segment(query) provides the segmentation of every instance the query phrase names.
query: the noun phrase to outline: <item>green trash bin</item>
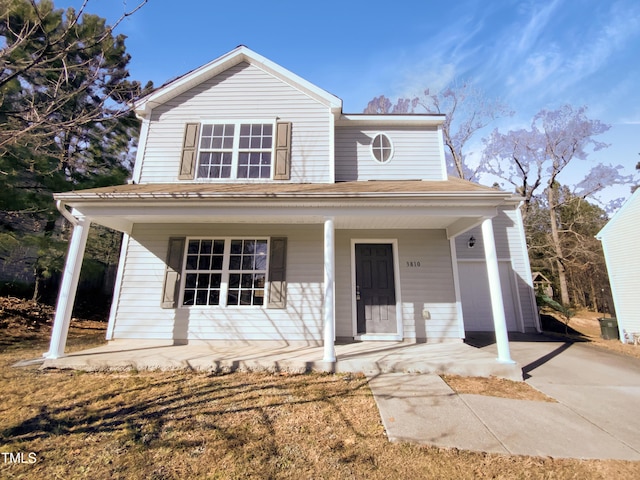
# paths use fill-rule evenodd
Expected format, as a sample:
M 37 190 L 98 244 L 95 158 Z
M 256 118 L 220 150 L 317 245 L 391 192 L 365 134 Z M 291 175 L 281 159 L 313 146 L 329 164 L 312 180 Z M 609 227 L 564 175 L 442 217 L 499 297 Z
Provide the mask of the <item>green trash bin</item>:
M 600 324 L 601 332 L 601 337 L 608 340 L 619 339 L 619 334 L 617 320 L 614 316 L 611 318 L 597 318 Z

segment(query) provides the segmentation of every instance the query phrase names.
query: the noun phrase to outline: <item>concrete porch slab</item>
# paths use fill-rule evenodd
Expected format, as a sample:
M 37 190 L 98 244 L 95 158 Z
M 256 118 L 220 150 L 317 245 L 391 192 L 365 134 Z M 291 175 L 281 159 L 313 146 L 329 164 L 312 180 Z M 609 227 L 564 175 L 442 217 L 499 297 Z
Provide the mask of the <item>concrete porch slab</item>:
M 495 376 L 522 381 L 522 369 L 516 364 L 506 364 L 498 362 L 494 354 L 459 342 L 432 344 L 426 343 L 422 344 L 402 342 L 360 342 L 336 346 L 337 361 L 333 364 L 322 361 L 324 348 L 315 346 L 265 345 L 258 342 L 239 345 L 230 345 L 224 342 L 196 342 L 184 345 L 174 345 L 169 341 L 131 340 L 118 340 L 99 347 L 72 353 L 57 359 L 45 359 L 42 368 L 75 369 L 89 371 L 135 369 L 139 370 L 156 369 L 183 369 L 219 372 L 228 371 L 260 371 L 302 373 L 312 371 L 374 374 L 400 372 L 443 374 L 454 374 L 470 376 Z

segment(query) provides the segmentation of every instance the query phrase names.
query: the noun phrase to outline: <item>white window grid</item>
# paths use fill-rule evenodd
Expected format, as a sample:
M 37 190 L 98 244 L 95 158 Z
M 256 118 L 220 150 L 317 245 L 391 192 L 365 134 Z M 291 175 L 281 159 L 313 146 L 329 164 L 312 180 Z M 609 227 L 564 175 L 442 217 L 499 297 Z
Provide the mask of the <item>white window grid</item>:
M 375 161 L 382 163 L 386 163 L 390 161 L 393 155 L 393 145 L 388 135 L 384 133 L 378 133 L 373 137 L 371 144 L 371 153 Z
M 183 269 L 180 305 L 187 308 L 216 306 L 223 307 L 266 307 L 266 298 L 269 244 L 268 238 L 221 237 L 188 237 L 186 243 L 185 254 L 183 260 Z
M 198 179 L 271 179 L 275 126 L 273 121 L 266 121 L 207 121 L 202 123 L 199 144 L 198 167 Z
M 254 124 L 244 123 L 240 125 L 237 176 L 237 178 L 271 178 L 271 172 L 273 139 L 274 133 L 272 124 Z
M 201 129 L 199 162 L 198 171 L 198 177 L 203 178 L 230 178 L 232 173 L 234 134 L 236 129 L 234 124 L 215 123 L 217 124 L 203 124 Z

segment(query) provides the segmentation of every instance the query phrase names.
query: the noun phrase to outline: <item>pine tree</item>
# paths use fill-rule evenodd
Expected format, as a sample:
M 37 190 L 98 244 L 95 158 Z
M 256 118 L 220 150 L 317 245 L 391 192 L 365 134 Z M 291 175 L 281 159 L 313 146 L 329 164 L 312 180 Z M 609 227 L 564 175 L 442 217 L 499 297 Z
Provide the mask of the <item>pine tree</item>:
M 128 178 L 136 143 L 139 122 L 132 112 L 132 102 L 152 87 L 150 83 L 143 89 L 139 82 L 129 80 L 128 65 L 131 56 L 126 52 L 124 35 L 114 35 L 113 29 L 121 20 L 141 7 L 145 0 L 110 27 L 102 17 L 83 12 L 87 1 L 79 11 L 56 9 L 51 0 L 0 0 L 0 45 L 4 45 L 0 53 L 0 206 L 3 213 L 0 217 L 0 233 L 4 239 L 2 246 L 12 245 L 11 239 L 33 246 L 36 257 L 32 264 L 38 278 L 60 268 L 58 251 L 64 248 L 52 193 L 81 188 L 121 184 Z

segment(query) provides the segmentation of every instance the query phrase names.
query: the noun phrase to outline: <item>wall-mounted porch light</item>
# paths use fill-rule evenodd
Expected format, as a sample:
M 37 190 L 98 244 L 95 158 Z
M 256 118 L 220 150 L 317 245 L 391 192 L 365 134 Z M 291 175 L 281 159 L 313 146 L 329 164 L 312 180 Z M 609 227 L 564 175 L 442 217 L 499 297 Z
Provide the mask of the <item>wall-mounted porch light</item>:
M 476 240 L 474 236 L 471 236 L 468 241 L 468 248 L 474 248 L 475 244 L 476 244 Z

